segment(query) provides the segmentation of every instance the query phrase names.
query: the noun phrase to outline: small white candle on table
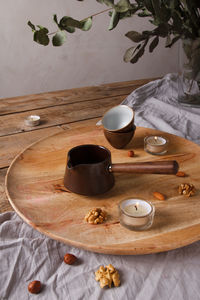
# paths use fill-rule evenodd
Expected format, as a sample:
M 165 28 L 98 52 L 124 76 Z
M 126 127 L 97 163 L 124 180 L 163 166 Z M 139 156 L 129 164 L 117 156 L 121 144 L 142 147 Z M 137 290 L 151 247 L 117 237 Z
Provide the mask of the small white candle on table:
M 40 116 L 36 115 L 30 115 L 30 117 L 29 115 L 25 121 L 26 125 L 29 126 L 36 126 L 40 124 Z
M 121 225 L 122 225 L 132 230 L 144 230 L 150 228 L 153 222 L 153 221 L 155 210 L 154 206 L 148 201 L 143 200 L 139 199 L 126 199 L 128 200 L 123 200 L 119 205 L 119 216 Z
M 168 140 L 165 138 L 161 136 L 146 136 L 144 140 L 144 150 L 149 153 L 152 154 L 157 155 L 161 155 L 166 153 L 167 152 Z

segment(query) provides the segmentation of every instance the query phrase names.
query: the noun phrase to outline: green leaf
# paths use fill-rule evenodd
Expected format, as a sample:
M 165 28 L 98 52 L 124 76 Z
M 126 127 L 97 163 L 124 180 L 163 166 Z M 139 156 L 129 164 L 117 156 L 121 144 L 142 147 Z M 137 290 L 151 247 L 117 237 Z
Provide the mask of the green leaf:
M 153 52 L 154 48 L 155 49 L 159 42 L 159 38 L 160 37 L 156 36 L 151 43 L 149 47 L 149 51 L 150 53 Z
M 64 44 L 66 40 L 66 36 L 65 32 L 61 31 L 58 32 L 53 36 L 52 41 L 53 46 L 60 46 Z
M 66 26 L 65 29 L 66 31 L 70 33 L 74 33 L 75 32 L 75 28 L 70 26 Z
M 127 49 L 124 55 L 123 60 L 126 62 L 130 62 L 133 57 L 134 53 L 141 47 L 141 44 L 139 44 L 139 45 L 131 47 L 132 48 Z
M 138 58 L 142 57 L 145 51 L 145 48 L 148 42 L 149 38 L 146 38 L 146 39 L 143 44 L 139 49 L 135 56 L 129 61 L 133 64 L 135 63 L 140 59 Z
M 122 19 L 127 18 L 132 16 L 136 13 L 138 9 L 137 8 L 133 8 L 135 9 L 132 9 L 122 13 L 120 11 L 119 15 L 119 19 Z
M 81 30 L 86 31 L 88 31 L 92 26 L 92 17 L 90 17 L 81 21 L 82 26 Z
M 164 47 L 169 48 L 180 39 L 180 38 L 179 34 L 178 36 L 176 36 L 172 39 L 171 43 L 166 45 L 166 46 Z
M 40 25 L 37 25 L 37 26 L 40 30 L 41 31 L 46 34 L 49 32 L 48 29 Z
M 29 25 L 27 26 L 30 26 L 33 32 L 36 30 L 35 25 L 33 25 L 29 20 L 27 24 Z
M 140 42 L 146 38 L 141 34 L 135 31 L 130 31 L 126 33 L 125 36 L 132 40 L 132 41 L 137 43 Z
M 80 21 L 77 20 L 67 16 L 65 16 L 60 20 L 59 27 L 61 30 L 65 30 L 71 33 L 73 33 L 75 31 L 75 27 L 76 28 L 80 29 L 84 31 L 88 31 L 92 26 L 92 17 L 90 17 Z
M 155 34 L 153 32 L 153 31 L 144 30 L 146 31 L 142 31 L 142 35 L 145 37 L 143 38 L 150 37 Z
M 108 6 L 114 7 L 114 0 L 95 0 L 100 3 L 105 4 Z
M 45 46 L 49 44 L 49 38 L 47 34 L 48 32 L 49 31 L 45 28 L 34 32 L 34 41 L 40 44 Z M 47 32 L 45 31 L 47 30 Z
M 119 12 L 126 12 L 130 9 L 132 8 L 132 7 L 129 0 L 121 0 L 114 6 L 116 11 Z
M 143 12 L 138 13 L 138 16 L 141 17 L 147 17 L 152 16 L 152 12 L 151 14 L 147 9 L 143 8 L 142 11 Z
M 59 25 L 58 22 L 56 13 L 55 15 L 54 13 L 53 18 L 54 22 L 58 25 Z
M 140 48 L 139 50 L 136 54 L 130 61 L 132 64 L 136 63 L 139 59 L 139 58 L 143 56 L 144 52 L 144 47 Z
M 112 15 L 110 21 L 110 23 L 108 29 L 110 30 L 114 29 L 117 25 L 119 21 L 119 16 L 121 15 L 117 12 L 115 11 L 117 10 L 113 10 Z
M 65 28 L 63 28 L 63 25 L 62 27 L 58 21 L 56 13 L 55 15 L 54 13 L 53 18 L 54 22 L 56 23 L 58 27 L 61 31 L 64 30 L 65 30 L 70 33 L 74 33 L 75 32 L 75 28 L 70 26 L 65 26 Z
M 59 27 L 63 30 L 67 30 L 68 27 L 75 27 L 81 29 L 83 25 L 81 22 L 82 21 L 79 21 L 67 16 L 65 16 L 60 20 Z

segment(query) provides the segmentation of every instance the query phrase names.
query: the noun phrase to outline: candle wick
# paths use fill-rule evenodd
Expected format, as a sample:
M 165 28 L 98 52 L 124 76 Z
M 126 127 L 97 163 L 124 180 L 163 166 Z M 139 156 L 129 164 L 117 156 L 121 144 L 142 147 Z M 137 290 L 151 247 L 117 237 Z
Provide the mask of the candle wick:
M 136 211 L 138 209 L 137 206 L 138 205 L 135 205 Z

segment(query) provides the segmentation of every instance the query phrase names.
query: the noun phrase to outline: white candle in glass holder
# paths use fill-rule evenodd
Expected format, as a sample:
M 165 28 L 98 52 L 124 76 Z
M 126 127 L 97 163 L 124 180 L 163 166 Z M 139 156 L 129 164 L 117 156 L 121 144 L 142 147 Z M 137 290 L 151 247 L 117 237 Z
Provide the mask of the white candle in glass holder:
M 165 138 L 161 136 L 146 136 L 144 140 L 144 147 L 145 151 L 146 151 L 152 154 L 163 154 L 167 152 L 168 140 Z
M 152 225 L 154 216 L 155 209 L 153 205 L 148 201 L 143 200 L 139 199 L 126 199 L 128 200 L 123 200 L 119 205 L 119 211 L 120 223 L 124 226 L 130 229 L 135 230 L 143 230 L 147 229 Z

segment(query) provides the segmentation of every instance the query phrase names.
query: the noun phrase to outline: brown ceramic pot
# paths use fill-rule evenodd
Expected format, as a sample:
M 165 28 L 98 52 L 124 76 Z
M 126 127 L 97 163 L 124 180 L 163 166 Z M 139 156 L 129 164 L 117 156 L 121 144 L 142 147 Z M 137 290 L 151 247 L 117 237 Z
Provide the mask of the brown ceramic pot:
M 158 174 L 176 174 L 178 170 L 178 165 L 176 161 L 159 161 L 147 162 L 129 163 L 125 163 L 111 164 L 111 155 L 110 151 L 106 148 L 102 146 L 96 145 L 81 145 L 71 149 L 68 153 L 67 159 L 67 163 L 64 178 L 64 186 L 73 192 L 84 195 L 94 195 L 103 193 L 107 191 L 113 187 L 114 183 L 114 179 L 113 172 L 128 173 L 135 173 Z

